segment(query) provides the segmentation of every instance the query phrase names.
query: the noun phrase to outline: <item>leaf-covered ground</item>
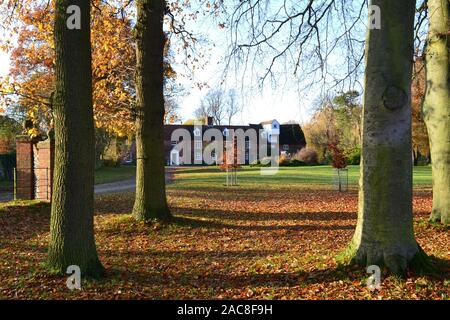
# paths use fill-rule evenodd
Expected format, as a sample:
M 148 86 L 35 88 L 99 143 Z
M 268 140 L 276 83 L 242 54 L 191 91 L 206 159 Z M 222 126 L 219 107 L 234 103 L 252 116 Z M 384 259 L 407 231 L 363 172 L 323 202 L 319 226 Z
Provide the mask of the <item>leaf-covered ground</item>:
M 427 220 L 431 205 L 430 189 L 416 189 L 414 196 L 415 231 L 418 242 L 439 264 L 442 271 L 440 276 L 421 276 L 410 274 L 406 280 L 390 277 L 384 278 L 380 291 L 372 292 L 364 285 L 368 276 L 362 268 L 338 268 L 333 258 L 346 246 L 352 235 L 356 221 L 357 194 L 353 187 L 349 193 L 338 193 L 321 186 L 298 186 L 292 184 L 252 187 L 243 180 L 240 187 L 227 189 L 217 182 L 206 182 L 193 188 L 187 182 L 192 173 L 180 173 L 168 188 L 169 203 L 176 218 L 174 223 L 169 225 L 146 225 L 134 222 L 129 216 L 133 201 L 132 193 L 104 195 L 96 197 L 95 228 L 99 255 L 107 270 L 106 278 L 98 281 L 84 280 L 81 291 L 70 292 L 65 286 L 66 277 L 46 275 L 45 262 L 49 225 L 49 205 L 40 203 L 19 203 L 0 206 L 0 299 L 56 298 L 71 299 L 126 299 L 130 298 L 161 299 L 226 299 L 230 298 L 263 299 L 450 299 L 450 228 L 428 224 Z

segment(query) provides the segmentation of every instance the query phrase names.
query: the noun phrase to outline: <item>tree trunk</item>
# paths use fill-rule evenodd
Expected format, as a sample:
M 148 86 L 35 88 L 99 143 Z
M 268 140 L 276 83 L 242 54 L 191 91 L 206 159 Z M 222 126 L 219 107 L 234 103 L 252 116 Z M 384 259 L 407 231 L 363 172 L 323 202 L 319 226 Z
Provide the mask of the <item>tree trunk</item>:
M 431 216 L 431 221 L 440 221 L 445 224 L 450 224 L 450 2 L 443 0 L 428 0 L 429 14 L 429 32 L 427 41 L 426 56 L 426 90 L 423 108 L 424 118 L 428 130 L 432 160 L 433 198 L 433 206 Z
M 171 215 L 167 204 L 165 186 L 165 165 L 163 131 L 164 107 L 163 84 L 163 56 L 165 37 L 163 31 L 163 21 L 165 6 L 165 0 L 140 0 L 136 1 L 137 9 L 136 40 L 137 43 L 136 52 L 137 61 L 136 72 L 137 117 L 136 122 L 137 172 L 136 197 L 132 215 L 139 221 L 146 221 L 154 219 L 163 220 L 171 219 Z
M 104 270 L 98 258 L 95 244 L 93 222 L 93 195 L 95 155 L 94 148 L 94 132 L 92 94 L 91 52 L 90 37 L 90 0 L 57 0 L 55 10 L 55 23 L 54 30 L 56 59 L 55 68 L 56 79 L 55 86 L 56 91 L 54 103 L 55 139 L 55 153 L 54 176 L 50 230 L 50 237 L 48 263 L 50 269 L 54 272 L 65 273 L 68 266 L 73 265 L 79 266 L 83 276 L 94 277 L 100 276 Z M 77 5 L 81 12 L 81 29 L 68 29 L 66 22 L 68 15 L 66 11 L 69 5 Z
M 381 29 L 368 30 L 366 42 L 366 62 L 363 116 L 362 162 L 360 179 L 358 223 L 351 244 L 343 256 L 344 260 L 361 265 L 375 265 L 387 267 L 391 272 L 401 275 L 409 268 L 427 262 L 426 256 L 420 248 L 415 239 L 413 229 L 412 202 L 412 166 L 411 117 L 411 89 L 413 50 L 413 37 L 415 6 L 415 1 L 407 0 L 371 0 L 372 4 L 381 7 Z

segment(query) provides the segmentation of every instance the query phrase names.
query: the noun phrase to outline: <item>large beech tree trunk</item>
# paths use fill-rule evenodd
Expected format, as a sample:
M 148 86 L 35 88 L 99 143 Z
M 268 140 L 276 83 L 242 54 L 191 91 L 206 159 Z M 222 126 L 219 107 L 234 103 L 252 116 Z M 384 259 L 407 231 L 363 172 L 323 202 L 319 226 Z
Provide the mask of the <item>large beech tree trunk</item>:
M 56 0 L 54 33 L 55 41 L 56 63 L 55 67 L 56 81 L 54 108 L 55 136 L 55 154 L 54 177 L 51 217 L 48 264 L 51 270 L 60 273 L 65 273 L 68 265 L 76 265 L 80 267 L 82 276 L 96 277 L 101 275 L 104 270 L 98 258 L 95 244 L 93 222 L 93 201 L 94 169 L 95 154 L 94 149 L 94 132 L 92 94 L 91 49 L 90 40 L 90 0 L 85 0 Z M 81 10 L 81 29 L 69 30 L 65 22 L 69 15 L 66 11 L 69 5 L 77 5 Z
M 363 120 L 362 161 L 360 180 L 358 221 L 355 233 L 350 246 L 343 257 L 360 265 L 375 265 L 388 267 L 392 273 L 404 274 L 407 268 L 426 261 L 426 256 L 416 242 L 413 231 L 412 200 L 412 166 L 411 117 L 411 88 L 413 53 L 413 39 L 415 0 L 371 0 L 372 4 L 381 7 L 381 29 L 368 30 L 366 42 L 366 63 Z
M 155 219 L 162 220 L 169 220 L 171 215 L 167 204 L 165 186 L 165 174 L 163 129 L 164 109 L 163 82 L 163 57 L 165 38 L 163 31 L 163 19 L 166 5 L 164 0 L 137 0 L 136 49 L 136 56 L 137 60 L 136 73 L 137 116 L 136 123 L 137 167 L 136 197 L 132 215 L 138 220 L 147 221 Z
M 429 29 L 426 52 L 426 90 L 423 108 L 424 118 L 427 126 L 430 142 L 432 165 L 433 191 L 433 206 L 431 216 L 431 221 L 440 221 L 445 224 L 450 224 L 450 0 L 428 0 L 429 18 Z

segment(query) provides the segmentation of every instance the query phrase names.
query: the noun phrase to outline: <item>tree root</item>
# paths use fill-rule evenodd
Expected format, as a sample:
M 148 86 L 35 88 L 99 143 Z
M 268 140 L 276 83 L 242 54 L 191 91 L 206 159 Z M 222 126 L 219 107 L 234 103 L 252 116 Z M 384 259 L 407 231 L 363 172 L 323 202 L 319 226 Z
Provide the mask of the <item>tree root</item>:
M 405 278 L 409 270 L 418 274 L 436 274 L 437 270 L 430 257 L 421 248 L 417 243 L 418 252 L 408 259 L 404 254 L 396 253 L 388 253 L 382 250 L 373 248 L 369 250 L 360 246 L 357 246 L 352 242 L 349 246 L 340 253 L 336 258 L 337 263 L 341 266 L 357 265 L 367 267 L 371 265 L 376 265 L 381 268 L 385 268 L 393 275 Z

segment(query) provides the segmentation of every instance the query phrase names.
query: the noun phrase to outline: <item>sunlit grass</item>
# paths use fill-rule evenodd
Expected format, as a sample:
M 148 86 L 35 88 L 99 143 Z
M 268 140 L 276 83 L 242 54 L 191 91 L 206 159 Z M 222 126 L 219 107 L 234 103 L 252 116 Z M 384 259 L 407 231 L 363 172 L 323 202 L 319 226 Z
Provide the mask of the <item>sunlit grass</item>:
M 235 188 L 240 189 L 280 188 L 280 187 L 305 189 L 306 188 L 313 189 L 317 188 L 322 189 L 332 189 L 333 185 L 334 169 L 330 166 L 296 167 L 280 167 L 275 175 L 262 175 L 261 168 L 252 168 L 244 165 L 237 173 L 238 180 L 238 184 Z M 177 188 L 183 188 L 188 186 L 191 188 L 222 188 L 226 180 L 226 173 L 215 167 L 201 167 L 181 168 L 176 171 L 176 183 L 170 187 Z M 431 167 L 415 167 L 413 178 L 414 187 L 419 189 L 431 186 Z M 360 166 L 348 166 L 348 183 L 350 189 L 356 189 L 358 184 Z

